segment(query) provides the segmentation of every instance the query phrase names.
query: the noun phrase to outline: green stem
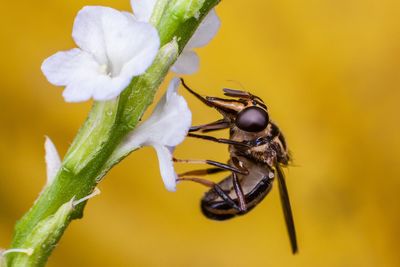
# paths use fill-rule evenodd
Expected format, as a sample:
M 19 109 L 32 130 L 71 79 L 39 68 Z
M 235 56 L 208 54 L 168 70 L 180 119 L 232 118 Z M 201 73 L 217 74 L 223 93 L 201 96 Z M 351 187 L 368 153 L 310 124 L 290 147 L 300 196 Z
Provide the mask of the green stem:
M 21 253 L 11 253 L 6 255 L 7 266 L 44 266 L 53 249 L 69 224 L 72 220 L 83 216 L 83 210 L 86 202 L 80 204 L 69 211 L 68 216 L 63 216 L 59 225 L 49 227 L 50 223 L 59 222 L 60 218 L 54 218 L 56 214 L 66 214 L 59 210 L 73 199 L 82 198 L 90 194 L 108 170 L 107 161 L 121 141 L 137 124 L 145 111 L 152 101 L 157 89 L 165 77 L 168 71 L 206 14 L 217 4 L 220 0 L 159 0 L 151 21 L 158 29 L 161 41 L 161 48 L 156 59 L 146 73 L 133 79 L 131 83 L 116 100 L 95 103 L 86 121 L 81 128 L 65 157 L 61 168 L 53 182 L 45 188 L 30 210 L 19 220 L 15 227 L 12 248 L 26 248 L 34 245 L 38 247 L 32 255 L 28 255 Z

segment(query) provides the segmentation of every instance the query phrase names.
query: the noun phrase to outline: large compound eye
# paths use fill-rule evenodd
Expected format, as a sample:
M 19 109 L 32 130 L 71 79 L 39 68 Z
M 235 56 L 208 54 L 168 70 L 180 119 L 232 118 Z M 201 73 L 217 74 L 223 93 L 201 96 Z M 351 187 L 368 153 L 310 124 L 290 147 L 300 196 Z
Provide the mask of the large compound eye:
M 264 110 L 258 107 L 252 106 L 254 107 L 249 107 L 240 112 L 237 116 L 236 121 L 236 126 L 242 130 L 249 132 L 259 132 L 265 129 L 267 126 L 269 122 L 269 118 L 268 113 Z

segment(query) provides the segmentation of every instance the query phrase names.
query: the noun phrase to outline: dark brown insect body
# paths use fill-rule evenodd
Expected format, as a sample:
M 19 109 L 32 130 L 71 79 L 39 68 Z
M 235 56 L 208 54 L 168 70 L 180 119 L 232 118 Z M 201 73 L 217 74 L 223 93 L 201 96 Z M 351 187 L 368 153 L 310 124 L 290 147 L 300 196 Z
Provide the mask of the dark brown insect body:
M 224 220 L 248 213 L 252 209 L 265 198 L 271 189 L 273 180 L 277 176 L 282 205 L 293 253 L 297 252 L 297 243 L 293 218 L 284 176 L 281 166 L 287 166 L 290 158 L 284 137 L 277 126 L 270 121 L 267 108 L 261 99 L 247 92 L 229 89 L 224 89 L 225 95 L 235 99 L 226 99 L 211 97 L 202 97 L 187 86 L 182 79 L 182 82 L 186 89 L 207 105 L 214 108 L 223 115 L 223 119 L 209 124 L 192 127 L 188 136 L 228 144 L 230 156 L 228 164 L 221 163 L 209 160 L 175 160 L 179 162 L 204 163 L 215 166 L 215 168 L 191 171 L 179 175 L 179 181 L 188 180 L 203 184 L 211 188 L 201 200 L 201 208 L 204 215 L 210 219 L 219 220 Z M 229 170 L 231 174 L 220 182 L 216 183 L 193 176 L 198 176 L 216 173 Z M 230 128 L 230 139 L 223 139 L 205 135 L 194 134 L 197 130 L 203 133 Z

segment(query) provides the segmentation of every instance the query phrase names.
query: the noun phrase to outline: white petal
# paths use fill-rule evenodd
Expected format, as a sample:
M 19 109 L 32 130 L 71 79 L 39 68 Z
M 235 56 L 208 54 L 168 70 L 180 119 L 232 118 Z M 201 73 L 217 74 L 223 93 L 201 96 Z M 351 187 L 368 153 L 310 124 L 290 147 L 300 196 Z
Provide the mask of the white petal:
M 177 89 L 180 84 L 180 80 L 176 78 L 172 80 L 166 93 L 160 101 L 150 117 L 135 129 L 132 133 L 128 135 L 122 143 L 116 150 L 110 158 L 108 164 L 112 165 L 113 163 L 118 161 L 132 151 L 142 146 L 149 145 L 154 147 L 157 151 L 160 163 L 161 174 L 168 190 L 173 191 L 175 188 L 175 181 L 176 177 L 171 160 L 171 152 L 172 148 L 182 142 L 186 136 L 191 125 L 191 121 L 192 115 L 184 98 L 177 93 Z
M 54 144 L 49 137 L 46 136 L 45 145 L 45 158 L 47 170 L 47 184 L 51 184 L 55 177 L 61 167 L 61 160 L 57 150 Z
M 104 38 L 104 34 L 102 26 L 102 17 L 100 14 L 108 10 L 112 11 L 114 9 L 103 7 L 86 6 L 79 11 L 76 17 L 74 22 L 72 36 L 78 46 L 84 50 L 91 53 L 91 54 L 95 55 L 97 61 L 101 64 L 107 64 L 106 45 Z
M 154 7 L 157 1 L 158 0 L 131 0 L 131 5 L 134 12 L 135 17 L 140 21 L 148 22 L 150 19 L 153 12 Z
M 82 9 L 78 14 L 74 24 L 73 37 L 78 46 L 84 50 L 94 55 L 99 64 L 104 64 L 108 67 L 107 71 L 113 78 L 119 75 L 126 76 L 126 75 L 135 76 L 144 73 L 147 68 L 151 65 L 158 51 L 159 45 L 159 38 L 156 29 L 148 23 L 138 22 L 133 16 L 126 12 L 122 12 L 108 7 L 88 6 Z
M 112 78 L 106 75 L 99 74 L 89 79 L 83 80 L 79 80 L 69 83 L 65 89 L 63 93 L 64 98 L 66 102 L 79 102 L 88 100 L 92 98 L 97 101 L 104 101 L 108 100 L 113 99 L 119 95 L 129 84 L 132 78 L 128 77 L 120 77 Z
M 144 73 L 154 60 L 158 52 L 160 44 L 160 41 L 157 30 L 150 24 L 141 22 L 135 22 L 130 24 L 128 29 L 123 34 L 123 38 L 117 40 L 117 38 L 112 37 L 110 38 L 116 42 L 110 43 L 109 42 L 110 48 L 108 52 L 110 58 L 111 58 L 116 66 L 119 62 L 124 64 L 121 70 L 120 76 L 130 75 L 131 76 L 136 76 Z
M 135 129 L 132 133 L 128 135 L 118 148 L 114 151 L 107 164 L 111 165 L 134 150 L 142 146 L 148 145 L 152 146 L 156 149 L 159 160 L 161 175 L 168 191 L 175 191 L 176 179 L 177 177 L 173 167 L 172 156 L 173 147 L 182 142 L 186 136 L 191 124 L 191 119 L 192 115 L 184 98 L 177 93 L 178 86 L 180 85 L 180 80 L 176 78 L 171 81 L 166 93 L 157 105 L 150 118 Z
M 183 51 L 174 64 L 171 69 L 173 72 L 183 74 L 191 74 L 199 70 L 199 58 L 195 52 L 184 49 Z
M 172 159 L 172 154 L 169 148 L 166 147 L 161 145 L 154 145 L 155 150 L 156 150 L 159 162 L 160 172 L 164 183 L 167 190 L 172 192 L 176 191 L 176 183 L 177 175 L 175 172 Z
M 157 105 L 151 116 L 137 128 L 135 130 L 129 137 L 132 142 L 150 145 L 157 144 L 168 146 L 175 146 L 179 144 L 184 140 L 191 125 L 192 115 L 185 99 L 176 92 L 180 84 L 180 80 L 178 78 L 174 78 L 170 83 L 166 93 Z
M 41 67 L 42 71 L 51 84 L 59 86 L 63 86 L 67 85 L 72 82 L 78 80 L 83 80 L 92 78 L 92 75 L 96 75 L 99 67 L 97 63 L 91 55 L 79 49 L 74 48 L 68 51 L 59 52 L 48 58 L 44 61 Z
M 221 23 L 219 18 L 216 13 L 215 9 L 212 9 L 203 20 L 194 34 L 186 46 L 187 49 L 192 48 L 202 47 L 208 44 L 214 37 L 217 33 L 220 27 Z
M 63 94 L 65 101 L 70 102 L 75 102 L 86 101 L 92 97 L 94 89 L 97 88 L 98 83 L 105 85 L 104 80 L 109 77 L 99 72 L 100 67 L 91 55 L 79 49 L 73 49 L 71 50 L 57 53 L 45 60 L 42 65 L 42 71 L 51 83 L 58 86 L 67 86 Z M 116 89 L 112 87 L 111 90 Z
M 128 75 L 126 76 L 120 76 L 113 78 L 108 77 L 110 76 L 102 76 L 102 78 L 97 80 L 96 86 L 93 93 L 93 99 L 97 101 L 101 101 L 110 100 L 116 98 L 129 84 L 131 82 L 132 76 Z
M 95 82 L 94 77 L 93 79 L 87 80 L 80 80 L 72 82 L 66 86 L 64 91 L 63 92 L 63 96 L 65 101 L 68 102 L 81 102 L 89 100 L 92 97 L 95 86 Z
M 197 55 L 194 51 L 191 51 L 191 49 L 204 46 L 210 42 L 219 30 L 221 24 L 219 19 L 214 8 L 209 13 L 204 19 L 192 37 L 187 44 L 185 48 L 171 69 L 174 72 L 182 74 L 192 74 L 199 70 L 199 59 Z

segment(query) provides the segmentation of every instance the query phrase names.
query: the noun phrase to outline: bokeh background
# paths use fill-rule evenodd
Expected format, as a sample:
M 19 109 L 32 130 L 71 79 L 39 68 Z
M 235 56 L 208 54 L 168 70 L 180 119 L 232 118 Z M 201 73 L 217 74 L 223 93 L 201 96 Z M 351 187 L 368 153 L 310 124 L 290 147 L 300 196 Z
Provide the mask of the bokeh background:
M 73 222 L 50 259 L 48 266 L 322 266 L 399 266 L 400 210 L 399 206 L 400 182 L 399 152 L 400 102 L 400 2 L 396 0 L 322 0 L 318 1 L 260 0 L 247 1 L 231 0 L 221 2 L 217 9 L 222 21 L 222 28 L 212 43 L 199 51 L 202 69 L 195 75 L 186 77 L 188 83 L 203 94 L 220 96 L 222 87 L 240 88 L 239 84 L 265 100 L 270 109 L 271 117 L 282 127 L 294 156 L 294 164 L 286 173 L 294 210 L 300 248 L 298 256 L 291 255 L 276 188 L 256 209 L 246 216 L 225 223 L 206 220 L 199 211 L 199 200 L 206 189 L 196 184 L 180 184 L 177 193 L 166 192 L 160 178 L 156 156 L 152 148 L 145 148 L 133 154 L 112 170 L 100 187 L 104 193 L 89 202 L 83 220 Z M 61 97 L 62 89 L 48 84 L 40 71 L 41 60 L 57 51 L 74 47 L 70 34 L 75 13 L 84 5 L 106 5 L 130 11 L 128 0 L 22 1 L 3 0 L 0 16 L 0 247 L 7 247 L 12 237 L 13 224 L 31 205 L 45 182 L 45 172 L 43 144 L 44 135 L 49 135 L 63 155 L 90 108 L 90 103 L 66 104 Z M 187 139 L 175 152 L 180 158 L 206 158 L 224 161 L 227 157 L 226 146 Z M 182 90 L 193 110 L 195 124 L 217 119 L 218 115 Z M 179 171 L 188 170 L 189 166 L 178 166 Z M 160 89 L 158 98 L 165 89 L 165 83 Z

